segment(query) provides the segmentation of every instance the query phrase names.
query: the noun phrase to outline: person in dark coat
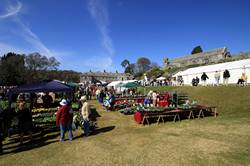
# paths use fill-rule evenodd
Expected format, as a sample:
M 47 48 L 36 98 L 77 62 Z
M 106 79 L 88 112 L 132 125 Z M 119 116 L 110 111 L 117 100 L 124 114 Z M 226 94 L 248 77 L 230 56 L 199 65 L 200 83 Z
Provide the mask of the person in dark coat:
M 192 81 L 192 86 L 197 86 L 197 83 L 196 78 L 193 78 Z
M 227 86 L 228 85 L 228 81 L 230 77 L 230 74 L 228 70 L 226 69 L 223 73 L 223 84 Z
M 210 78 L 206 75 L 206 73 L 204 71 L 201 77 L 201 81 L 202 79 L 203 86 L 206 86 L 206 80 Z
M 32 116 L 31 112 L 27 107 L 26 109 L 25 102 L 26 101 L 20 101 L 18 105 L 18 110 L 17 114 L 19 122 L 18 124 L 20 133 L 20 142 L 21 146 L 23 143 L 23 139 L 24 133 L 28 132 L 30 136 L 30 140 L 32 141 Z
M 196 81 L 198 87 L 199 81 L 200 81 L 198 77 L 196 75 Z
M 43 104 L 44 108 L 50 108 L 53 100 L 52 96 L 50 96 L 48 92 L 42 97 L 43 100 Z

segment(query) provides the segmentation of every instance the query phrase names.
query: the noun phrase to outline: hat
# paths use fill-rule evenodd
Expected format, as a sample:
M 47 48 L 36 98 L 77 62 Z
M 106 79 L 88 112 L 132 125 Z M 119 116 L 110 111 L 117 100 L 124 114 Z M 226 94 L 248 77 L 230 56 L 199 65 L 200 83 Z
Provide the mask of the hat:
M 87 99 L 87 97 L 85 96 L 81 96 L 80 101 L 86 101 Z
M 62 101 L 60 103 L 61 106 L 64 106 L 68 104 L 66 100 L 67 99 L 62 99 Z

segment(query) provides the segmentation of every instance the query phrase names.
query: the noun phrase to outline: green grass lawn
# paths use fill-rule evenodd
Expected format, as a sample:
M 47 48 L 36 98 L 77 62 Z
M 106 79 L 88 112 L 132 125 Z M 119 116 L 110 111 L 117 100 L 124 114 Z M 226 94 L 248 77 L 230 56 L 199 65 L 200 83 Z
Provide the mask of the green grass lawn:
M 179 91 L 188 93 L 191 99 L 197 100 L 200 104 L 211 105 L 217 105 L 219 114 L 218 118 L 210 117 L 206 117 L 202 119 L 186 120 L 174 123 L 172 122 L 161 123 L 160 125 L 154 124 L 147 126 L 142 126 L 135 123 L 132 116 L 126 116 L 117 112 L 107 112 L 102 109 L 101 105 L 94 101 L 90 102 L 92 106 L 96 108 L 100 116 L 97 121 L 98 127 L 96 134 L 89 137 L 79 137 L 80 130 L 74 132 L 75 140 L 72 141 L 58 142 L 59 138 L 57 131 L 35 133 L 38 135 L 33 144 L 27 143 L 25 147 L 20 148 L 15 145 L 18 143 L 10 143 L 14 138 L 5 140 L 4 145 L 6 154 L 0 155 L 0 165 L 80 165 L 154 165 L 152 166 L 162 165 L 250 165 L 250 87 L 163 87 L 159 88 L 148 88 L 145 90 L 154 89 L 161 91 Z

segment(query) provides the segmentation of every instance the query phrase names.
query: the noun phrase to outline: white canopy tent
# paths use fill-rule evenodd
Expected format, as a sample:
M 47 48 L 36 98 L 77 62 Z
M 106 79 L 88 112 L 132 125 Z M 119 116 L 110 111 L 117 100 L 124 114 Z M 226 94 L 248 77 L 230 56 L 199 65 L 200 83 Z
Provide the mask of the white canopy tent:
M 236 84 L 242 73 L 244 72 L 247 74 L 248 78 L 248 83 L 250 80 L 249 76 L 250 72 L 250 59 L 247 59 L 243 60 L 235 61 L 223 63 L 213 65 L 203 66 L 192 68 L 186 69 L 188 70 L 181 71 L 172 76 L 178 78 L 176 77 L 182 76 L 185 85 L 191 85 L 192 79 L 196 77 L 197 77 L 200 79 L 203 72 L 205 72 L 209 78 L 207 81 L 207 84 L 215 84 L 215 80 L 214 76 L 216 71 L 218 71 L 220 74 L 220 83 L 223 83 L 223 72 L 227 69 L 229 72 L 230 73 L 229 84 Z
M 122 85 L 122 81 L 113 81 L 106 86 L 111 87 L 117 88 L 121 83 Z
M 111 87 L 115 88 L 113 89 L 117 91 L 115 92 L 119 92 L 118 93 L 124 90 L 125 89 L 127 89 L 121 86 L 123 85 L 130 82 L 135 82 L 138 80 L 127 80 L 125 81 L 114 81 L 108 84 L 107 87 Z
M 156 79 L 157 80 L 159 81 L 166 80 L 166 78 L 162 76 Z

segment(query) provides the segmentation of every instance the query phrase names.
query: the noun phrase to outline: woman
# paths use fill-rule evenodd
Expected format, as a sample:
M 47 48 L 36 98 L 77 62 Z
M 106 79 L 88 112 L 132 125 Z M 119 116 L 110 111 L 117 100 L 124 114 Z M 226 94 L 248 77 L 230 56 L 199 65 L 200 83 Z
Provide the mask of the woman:
M 59 126 L 60 126 L 60 141 L 64 141 L 64 136 L 66 131 L 68 131 L 68 138 L 71 142 L 73 138 L 72 128 L 72 124 L 73 112 L 70 106 L 66 100 L 64 99 L 60 102 L 61 108 L 58 109 L 56 116 L 56 125 Z
M 30 140 L 32 141 L 32 115 L 29 109 L 25 107 L 25 101 L 20 101 L 18 107 L 18 113 L 17 113 L 19 121 L 19 125 L 17 126 L 19 126 L 20 136 L 20 145 L 24 144 L 23 143 L 23 137 L 25 132 L 28 132 L 30 136 Z
M 81 103 L 82 103 L 81 114 L 83 121 L 83 127 L 85 136 L 88 136 L 90 133 L 89 126 L 90 128 L 90 122 L 89 118 L 90 112 L 89 105 L 87 101 L 87 97 L 86 96 L 82 96 L 80 99 Z

